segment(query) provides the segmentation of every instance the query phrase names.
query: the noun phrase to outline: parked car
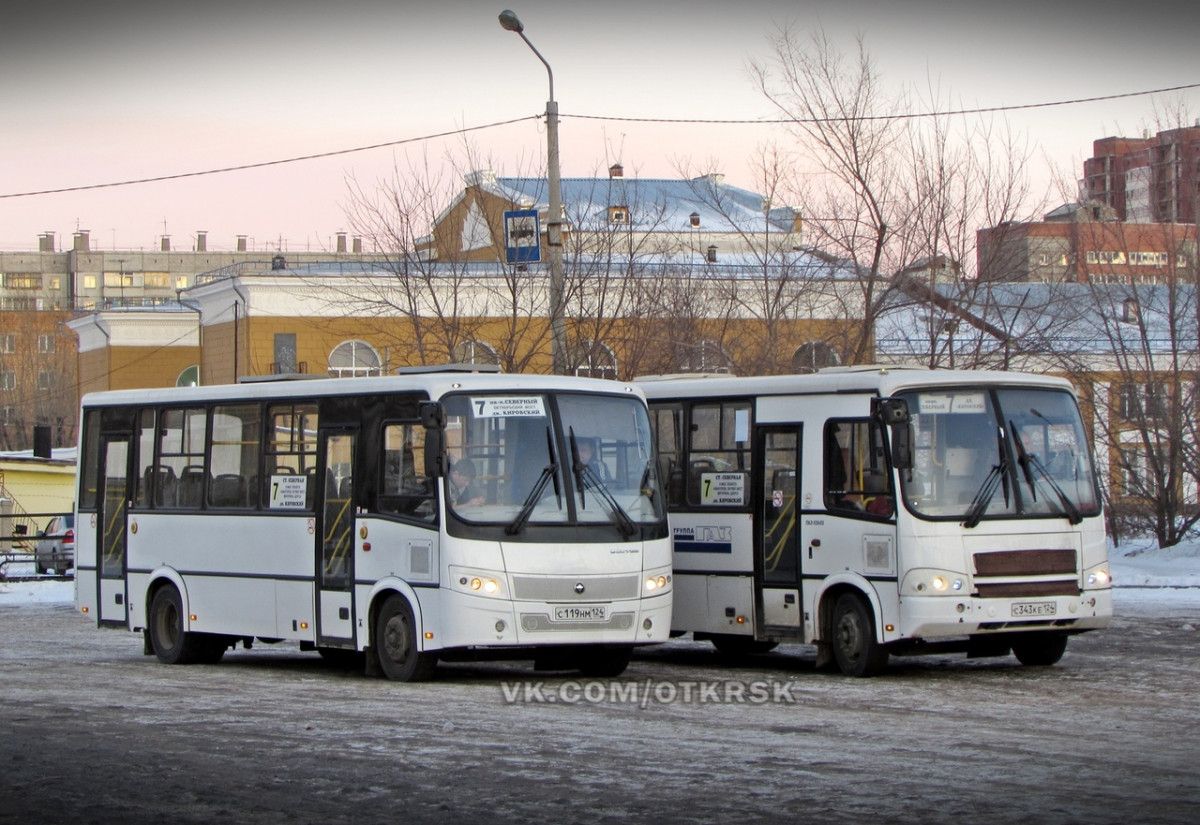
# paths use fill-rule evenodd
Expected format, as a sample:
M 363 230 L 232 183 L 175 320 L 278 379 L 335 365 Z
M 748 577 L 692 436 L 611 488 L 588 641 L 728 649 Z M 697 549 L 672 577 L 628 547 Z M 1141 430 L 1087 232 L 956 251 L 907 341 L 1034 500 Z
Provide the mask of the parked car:
M 63 514 L 52 518 L 48 523 L 46 529 L 40 532 L 35 548 L 35 565 L 38 573 L 53 572 L 62 575 L 74 567 L 74 555 L 75 539 L 73 514 Z

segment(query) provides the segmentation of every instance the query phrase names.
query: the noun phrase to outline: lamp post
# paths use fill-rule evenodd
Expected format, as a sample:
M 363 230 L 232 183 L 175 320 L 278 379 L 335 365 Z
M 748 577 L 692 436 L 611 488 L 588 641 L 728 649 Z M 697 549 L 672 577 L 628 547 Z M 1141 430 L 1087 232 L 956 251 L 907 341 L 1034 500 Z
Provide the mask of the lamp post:
M 558 135 L 558 104 L 554 97 L 554 81 L 551 66 L 525 35 L 523 25 L 515 13 L 505 9 L 499 16 L 499 22 L 505 30 L 517 33 L 546 67 L 549 81 L 549 98 L 546 104 L 548 192 L 548 214 L 546 227 L 550 284 L 550 318 L 553 373 L 562 374 L 566 371 L 565 356 L 566 348 L 562 301 L 563 295 L 563 252 L 561 181 Z

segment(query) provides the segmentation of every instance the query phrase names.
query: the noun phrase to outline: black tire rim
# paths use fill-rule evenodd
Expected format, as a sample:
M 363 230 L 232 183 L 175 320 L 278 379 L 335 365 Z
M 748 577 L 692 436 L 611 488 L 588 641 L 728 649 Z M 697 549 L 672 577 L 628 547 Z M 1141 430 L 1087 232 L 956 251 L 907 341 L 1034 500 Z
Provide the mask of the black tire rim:
M 410 626 L 406 616 L 401 612 L 388 618 L 385 624 L 383 637 L 385 653 L 390 660 L 398 665 L 404 665 L 411 656 L 411 643 Z
M 855 661 L 862 655 L 863 639 L 862 629 L 856 615 L 851 610 L 840 615 L 837 627 L 837 637 L 839 650 L 847 660 Z

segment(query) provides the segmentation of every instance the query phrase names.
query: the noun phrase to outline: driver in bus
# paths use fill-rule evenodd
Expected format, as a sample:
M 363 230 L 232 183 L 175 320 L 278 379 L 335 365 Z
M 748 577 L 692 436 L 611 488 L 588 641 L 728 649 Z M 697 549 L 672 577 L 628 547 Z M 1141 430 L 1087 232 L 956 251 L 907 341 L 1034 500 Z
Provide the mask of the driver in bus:
M 589 438 L 577 439 L 576 449 L 579 461 L 582 466 L 589 469 L 601 482 L 609 482 L 613 480 L 605 463 L 596 456 L 594 439 Z
M 450 486 L 450 499 L 457 506 L 475 506 L 484 504 L 485 496 L 482 487 L 476 479 L 476 469 L 472 461 L 468 458 L 460 458 L 452 465 L 449 476 Z

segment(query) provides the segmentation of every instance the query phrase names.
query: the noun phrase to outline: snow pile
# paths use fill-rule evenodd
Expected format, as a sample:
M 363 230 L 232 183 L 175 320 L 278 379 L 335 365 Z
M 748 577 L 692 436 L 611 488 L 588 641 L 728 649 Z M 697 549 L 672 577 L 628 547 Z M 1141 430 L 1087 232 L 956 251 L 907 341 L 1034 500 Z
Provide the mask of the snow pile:
M 1141 587 L 1167 587 L 1171 588 L 1200 587 L 1200 540 L 1187 540 L 1169 548 L 1160 549 L 1153 538 L 1143 538 L 1123 542 L 1117 547 L 1109 546 L 1110 567 L 1114 578 L 1114 585 L 1118 588 Z
M 29 580 L 27 581 L 0 581 L 0 606 L 44 604 L 73 604 L 75 597 L 75 586 L 73 581 Z

